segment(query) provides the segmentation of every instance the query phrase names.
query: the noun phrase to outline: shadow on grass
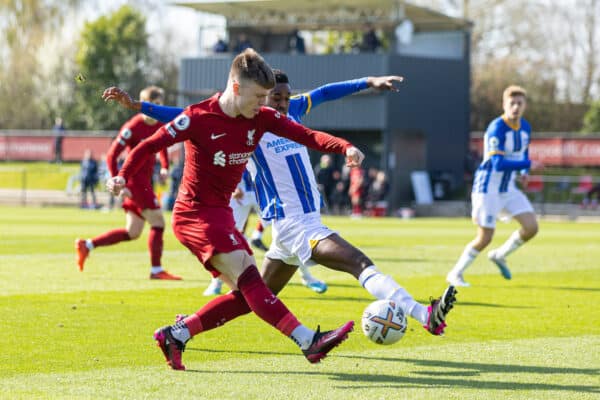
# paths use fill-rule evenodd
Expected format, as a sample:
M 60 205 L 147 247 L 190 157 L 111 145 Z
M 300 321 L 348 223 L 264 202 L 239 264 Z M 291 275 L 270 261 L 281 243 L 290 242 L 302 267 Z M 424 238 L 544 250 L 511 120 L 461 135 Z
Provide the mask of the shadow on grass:
M 384 388 L 398 389 L 405 388 L 419 388 L 430 389 L 443 387 L 448 388 L 462 388 L 483 390 L 524 391 L 556 391 L 586 393 L 600 393 L 600 386 L 547 384 L 543 383 L 526 383 L 510 381 L 495 381 L 460 379 L 451 379 L 435 377 L 428 378 L 422 377 L 399 376 L 391 375 L 348 374 L 343 373 L 330 374 L 332 380 L 355 383 L 363 382 L 369 384 L 365 385 L 355 385 L 349 386 L 345 384 L 338 389 L 354 390 L 362 388 L 368 389 L 375 388 L 379 389 Z
M 514 364 L 504 364 L 460 362 L 441 360 L 415 359 L 407 358 L 383 357 L 379 356 L 375 357 L 370 357 L 358 355 L 334 354 L 338 358 L 370 360 L 408 363 L 417 366 L 432 368 L 443 368 L 457 370 L 461 371 L 448 371 L 444 372 L 434 371 L 414 371 L 414 373 L 437 375 L 452 375 L 459 372 L 463 377 L 466 369 L 471 371 L 466 374 L 473 375 L 487 373 L 505 373 L 509 374 L 518 373 L 547 374 L 574 374 L 595 376 L 600 374 L 600 369 L 596 368 L 576 368 L 562 367 L 530 366 Z M 287 352 L 255 351 L 239 350 L 234 352 L 239 354 L 299 356 L 299 352 Z M 231 353 L 231 350 L 224 350 L 201 348 L 192 348 L 188 346 L 185 351 L 193 351 L 211 353 Z
M 458 300 L 456 303 L 456 307 L 470 306 L 485 307 L 496 308 L 519 309 L 533 309 L 538 308 L 540 307 L 525 306 L 521 306 L 498 304 L 487 303 L 477 302 L 465 302 Z
M 440 261 L 438 260 L 429 259 L 423 258 L 413 258 L 391 257 L 376 257 L 378 258 L 374 261 L 378 264 L 382 264 L 383 262 L 392 263 L 412 263 L 417 264 L 430 263 L 434 261 Z
M 583 287 L 575 287 L 553 286 L 541 286 L 521 285 L 517 285 L 519 286 L 515 286 L 515 288 L 524 289 L 541 289 L 560 290 L 569 291 L 596 292 L 600 292 L 600 287 L 593 287 L 595 288 L 589 287 L 587 288 Z
M 546 383 L 531 383 L 508 381 L 496 381 L 476 379 L 468 379 L 468 377 L 478 377 L 485 373 L 506 373 L 511 379 L 516 373 L 533 374 L 571 374 L 590 375 L 594 376 L 600 373 L 600 369 L 572 368 L 560 368 L 540 366 L 527 366 L 512 364 L 493 364 L 410 359 L 354 356 L 342 356 L 338 355 L 335 357 L 386 361 L 403 362 L 420 367 L 454 369 L 445 371 L 408 371 L 408 374 L 428 376 L 404 376 L 371 373 L 357 374 L 334 372 L 304 371 L 260 371 L 261 374 L 284 375 L 309 375 L 329 376 L 331 380 L 346 383 L 337 389 L 379 388 L 387 387 L 396 389 L 403 388 L 425 388 L 429 389 L 442 387 L 453 388 L 460 387 L 470 389 L 525 391 L 563 391 L 585 393 L 600 393 L 600 386 L 578 385 L 565 385 Z M 299 355 L 296 353 L 268 352 L 250 352 L 243 351 L 239 353 L 286 355 Z M 259 371 L 221 371 L 220 374 L 255 374 Z M 189 369 L 185 372 L 213 374 L 214 370 L 199 370 Z M 217 350 L 194 349 L 199 351 L 216 352 L 226 352 Z

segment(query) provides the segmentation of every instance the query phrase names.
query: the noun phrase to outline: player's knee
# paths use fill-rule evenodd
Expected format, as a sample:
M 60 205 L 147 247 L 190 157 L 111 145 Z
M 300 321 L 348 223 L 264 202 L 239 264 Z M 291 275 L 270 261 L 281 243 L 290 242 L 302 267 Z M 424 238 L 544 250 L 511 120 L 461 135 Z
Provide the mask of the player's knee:
M 493 236 L 494 235 L 481 234 L 483 235 L 478 235 L 474 241 L 472 243 L 472 247 L 478 251 L 482 251 L 484 249 L 491 243 Z
M 135 240 L 141 236 L 141 230 L 133 229 L 129 229 L 128 231 L 128 235 L 130 240 Z
M 523 228 L 522 237 L 523 235 L 522 239 L 526 241 L 536 236 L 539 230 L 539 227 L 537 223 L 533 223 Z
M 153 228 L 164 229 L 165 227 L 165 225 L 164 220 L 159 220 L 152 222 L 151 225 Z
M 149 213 L 146 215 L 146 219 L 151 226 L 154 227 L 160 228 L 164 228 L 165 224 L 165 222 L 161 212 L 159 211 L 160 212 L 155 212 Z

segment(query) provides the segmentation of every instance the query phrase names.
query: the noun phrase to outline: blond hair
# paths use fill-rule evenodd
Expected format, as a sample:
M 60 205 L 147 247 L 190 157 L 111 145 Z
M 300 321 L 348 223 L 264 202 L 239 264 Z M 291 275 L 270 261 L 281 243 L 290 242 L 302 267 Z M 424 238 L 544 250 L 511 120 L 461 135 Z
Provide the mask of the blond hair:
M 503 95 L 503 101 L 504 101 L 508 98 L 515 96 L 522 96 L 526 98 L 527 98 L 527 94 L 526 90 L 522 87 L 517 85 L 510 85 L 504 90 Z
M 230 71 L 230 78 L 255 82 L 257 84 L 265 89 L 272 89 L 275 85 L 275 77 L 273 71 L 260 54 L 251 48 L 247 48 L 235 57 L 232 63 Z
M 157 86 L 149 86 L 140 91 L 140 95 L 139 97 L 141 101 L 152 102 L 153 102 L 159 98 L 164 100 L 164 90 L 161 88 Z

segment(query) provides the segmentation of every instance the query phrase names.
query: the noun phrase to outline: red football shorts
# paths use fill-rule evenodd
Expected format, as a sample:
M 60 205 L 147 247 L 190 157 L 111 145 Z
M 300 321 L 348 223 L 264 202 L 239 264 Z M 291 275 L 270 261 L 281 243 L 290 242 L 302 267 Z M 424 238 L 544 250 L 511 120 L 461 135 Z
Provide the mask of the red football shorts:
M 178 240 L 192 252 L 212 275 L 216 277 L 221 274 L 208 261 L 215 255 L 221 253 L 227 253 L 237 250 L 245 250 L 249 255 L 253 254 L 243 235 L 236 229 L 232 210 L 228 207 L 210 207 L 188 206 L 189 201 L 176 201 L 173 211 L 172 222 L 174 233 Z
M 136 184 L 127 185 L 127 187 L 131 192 L 133 197 L 125 197 L 123 200 L 122 207 L 124 210 L 132 212 L 141 218 L 145 218 L 142 215 L 142 211 L 146 209 L 159 209 L 160 205 L 151 185 L 150 184 L 144 185 Z

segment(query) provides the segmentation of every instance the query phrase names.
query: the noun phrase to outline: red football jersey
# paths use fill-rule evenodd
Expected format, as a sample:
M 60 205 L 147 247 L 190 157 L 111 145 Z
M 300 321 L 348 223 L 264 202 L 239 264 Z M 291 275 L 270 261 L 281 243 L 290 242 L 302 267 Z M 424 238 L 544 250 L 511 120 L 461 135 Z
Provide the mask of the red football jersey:
M 183 177 L 178 196 L 178 201 L 187 201 L 191 206 L 228 207 L 232 193 L 241 179 L 247 160 L 256 147 L 263 134 L 267 131 L 324 152 L 345 153 L 346 149 L 352 146 L 348 141 L 322 132 L 312 130 L 292 121 L 275 110 L 264 106 L 254 118 L 248 119 L 241 116 L 233 118 L 223 112 L 218 102 L 220 92 L 208 99 L 188 107 L 180 115 L 157 131 L 153 136 L 134 149 L 128 157 L 119 174 L 128 181 L 145 157 L 178 142 L 185 141 L 185 160 Z
M 120 154 L 126 149 L 130 152 L 140 143 L 154 134 L 163 124 L 158 122 L 150 126 L 144 122 L 144 114 L 137 114 L 126 122 L 121 128 L 119 134 L 112 144 L 107 154 L 107 165 L 111 175 L 115 177 L 118 173 L 117 161 Z M 151 181 L 155 161 L 154 152 L 145 159 L 140 163 L 142 164 L 137 171 L 128 181 L 128 186 L 131 184 L 138 184 L 147 186 Z M 167 149 L 165 148 L 160 151 L 159 156 L 162 168 L 168 168 L 168 157 Z

